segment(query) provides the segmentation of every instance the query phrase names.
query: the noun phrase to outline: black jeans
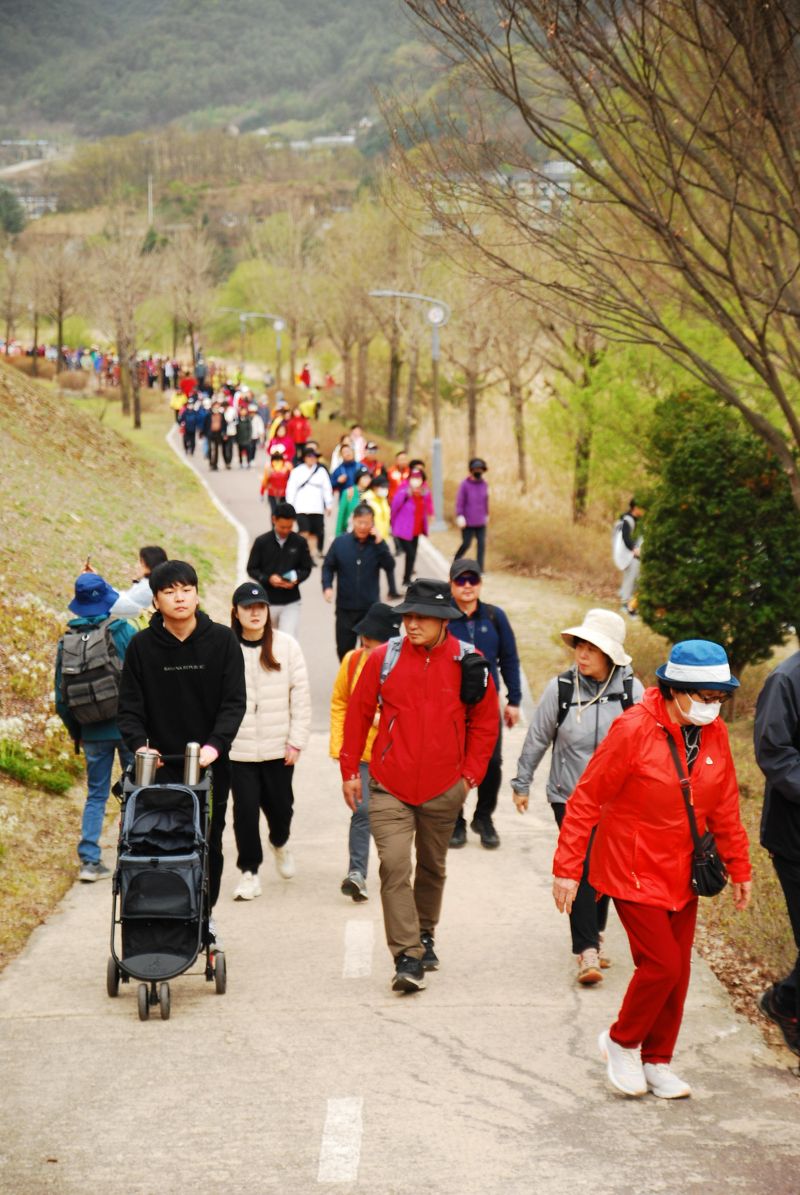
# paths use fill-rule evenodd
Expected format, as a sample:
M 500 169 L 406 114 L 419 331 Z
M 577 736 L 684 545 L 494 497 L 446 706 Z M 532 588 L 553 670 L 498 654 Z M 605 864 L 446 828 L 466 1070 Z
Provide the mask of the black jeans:
M 599 945 L 599 935 L 605 931 L 609 905 L 609 896 L 601 896 L 598 900 L 596 890 L 589 884 L 588 875 L 591 850 L 595 832 L 593 829 L 589 843 L 579 886 L 570 915 L 570 923 L 573 953 L 577 955 L 590 948 L 598 949 Z M 566 812 L 566 803 L 552 804 L 553 813 L 560 829 Z
M 411 539 L 402 539 L 395 536 L 395 541 L 399 551 L 403 553 L 405 557 L 403 585 L 408 585 L 411 580 L 417 552 L 418 542 L 418 536 Z
M 184 442 L 184 447 L 186 455 L 193 455 L 195 451 L 196 435 L 195 430 L 191 430 L 185 429 L 183 438 Z
M 793 969 L 785 978 L 776 983 L 776 1000 L 779 1010 L 791 1016 L 800 1016 L 800 865 L 778 856 L 773 856 L 772 861 L 783 890 L 795 943 L 798 948 L 798 956 Z
M 348 651 L 352 650 L 357 646 L 358 636 L 353 628 L 365 616 L 366 610 L 344 610 L 337 607 L 335 627 L 337 655 L 340 662 Z
M 497 740 L 488 764 L 486 773 L 477 790 L 477 799 L 474 817 L 479 819 L 483 817 L 491 817 L 496 808 L 502 775 L 502 716 L 499 723 Z M 463 807 L 460 814 L 460 820 L 464 820 L 465 812 Z
M 467 557 L 469 552 L 469 548 L 474 537 L 476 542 L 477 552 L 477 562 L 482 573 L 484 568 L 486 533 L 486 526 L 467 526 L 462 529 L 462 539 L 454 558 Z
M 240 870 L 256 874 L 263 861 L 259 824 L 260 812 L 264 811 L 269 829 L 269 840 L 274 847 L 282 847 L 288 841 L 293 813 L 293 765 L 287 765 L 282 758 L 254 763 L 231 761 L 231 779 L 233 795 L 233 821 L 237 850 L 237 865 Z
M 222 443 L 222 439 L 219 433 L 211 433 L 209 437 L 209 466 L 211 470 L 218 471 L 218 466 L 220 447 Z

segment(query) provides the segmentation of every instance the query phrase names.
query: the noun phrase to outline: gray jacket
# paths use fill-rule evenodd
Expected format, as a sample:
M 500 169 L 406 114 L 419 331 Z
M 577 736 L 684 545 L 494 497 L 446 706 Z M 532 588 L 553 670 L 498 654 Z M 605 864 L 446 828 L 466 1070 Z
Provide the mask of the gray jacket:
M 546 787 L 548 801 L 552 804 L 565 803 L 577 784 L 586 766 L 614 720 L 624 712 L 620 699 L 623 692 L 623 677 L 633 675 L 630 666 L 616 667 L 602 698 L 583 710 L 579 719 L 576 693 L 573 687 L 573 703 L 558 730 Z M 554 677 L 547 684 L 530 723 L 511 787 L 517 793 L 527 796 L 536 769 L 553 741 L 556 732 L 559 698 L 558 678 Z M 602 683 L 583 677 L 579 677 L 581 706 L 593 699 L 602 687 Z M 645 692 L 641 682 L 634 677 L 632 690 L 633 702 L 639 702 Z M 570 670 L 577 678 L 577 670 L 574 664 Z

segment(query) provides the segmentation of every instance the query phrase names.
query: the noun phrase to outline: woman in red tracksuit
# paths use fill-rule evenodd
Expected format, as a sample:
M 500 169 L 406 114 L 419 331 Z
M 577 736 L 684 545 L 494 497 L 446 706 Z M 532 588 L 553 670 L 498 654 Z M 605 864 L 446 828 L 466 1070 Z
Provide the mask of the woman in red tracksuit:
M 597 825 L 588 879 L 597 892 L 611 896 L 628 937 L 636 968 L 615 1023 L 600 1035 L 599 1043 L 611 1084 L 626 1095 L 639 1096 L 649 1091 L 664 1099 L 690 1096 L 691 1087 L 671 1071 L 670 1064 L 681 1023 L 689 979 L 697 906 L 691 880 L 693 842 L 677 769 L 666 736 L 674 741 L 684 775 L 689 777 L 698 833 L 711 829 L 729 874 L 735 907 L 742 911 L 749 901 L 751 876 L 747 836 L 740 819 L 738 787 L 725 724 L 718 717 L 722 702 L 737 688 L 723 647 L 700 639 L 675 644 L 667 663 L 656 671 L 660 687 L 647 689 L 642 702 L 617 719 L 589 763 L 568 804 L 554 861 L 554 898 L 560 911 L 570 912 L 592 830 Z

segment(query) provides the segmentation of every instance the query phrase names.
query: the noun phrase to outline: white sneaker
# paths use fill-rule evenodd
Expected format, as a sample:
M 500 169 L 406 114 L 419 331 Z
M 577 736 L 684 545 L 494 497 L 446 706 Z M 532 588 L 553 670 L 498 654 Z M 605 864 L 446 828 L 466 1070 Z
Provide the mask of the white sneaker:
M 690 1097 L 692 1093 L 689 1085 L 672 1072 L 668 1064 L 662 1063 L 657 1064 L 645 1063 L 643 1067 L 644 1074 L 648 1089 L 657 1097 L 665 1099 L 677 1099 Z
M 275 857 L 275 864 L 279 875 L 285 879 L 289 879 L 295 876 L 296 870 L 294 859 L 288 845 L 277 847 L 271 844 L 270 845 Z
M 233 894 L 233 899 L 239 901 L 247 901 L 255 898 L 261 896 L 262 892 L 260 881 L 257 874 L 245 871 Z
M 646 1081 L 639 1048 L 634 1049 L 622 1047 L 611 1039 L 608 1031 L 603 1031 L 597 1039 L 602 1058 L 607 1062 L 607 1072 L 609 1080 L 614 1087 L 625 1095 L 640 1096 L 647 1093 L 648 1085 Z

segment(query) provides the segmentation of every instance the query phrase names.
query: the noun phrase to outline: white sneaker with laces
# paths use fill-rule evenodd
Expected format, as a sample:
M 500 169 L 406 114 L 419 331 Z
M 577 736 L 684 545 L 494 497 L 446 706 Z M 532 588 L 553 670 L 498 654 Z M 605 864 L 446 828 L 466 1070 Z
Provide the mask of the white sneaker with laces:
M 692 1093 L 690 1085 L 673 1073 L 668 1064 L 662 1063 L 657 1064 L 645 1063 L 643 1067 L 644 1074 L 648 1089 L 657 1097 L 665 1099 L 677 1099 L 690 1097 Z
M 275 857 L 275 864 L 279 875 L 285 879 L 289 879 L 295 876 L 296 870 L 294 859 L 288 845 L 277 847 L 271 844 L 270 845 Z
M 591 986 L 601 982 L 603 978 L 598 950 L 591 948 L 586 948 L 577 958 L 577 982 L 584 986 Z
M 648 1089 L 640 1054 L 640 1049 L 625 1048 L 612 1040 L 608 1031 L 604 1031 L 599 1035 L 598 1044 L 601 1054 L 607 1065 L 607 1072 L 609 1080 L 616 1089 L 628 1096 L 640 1096 L 646 1094 Z
M 233 895 L 234 900 L 241 901 L 248 901 L 260 896 L 262 892 L 260 881 L 257 874 L 246 871 L 242 873 L 242 878 L 236 888 Z

